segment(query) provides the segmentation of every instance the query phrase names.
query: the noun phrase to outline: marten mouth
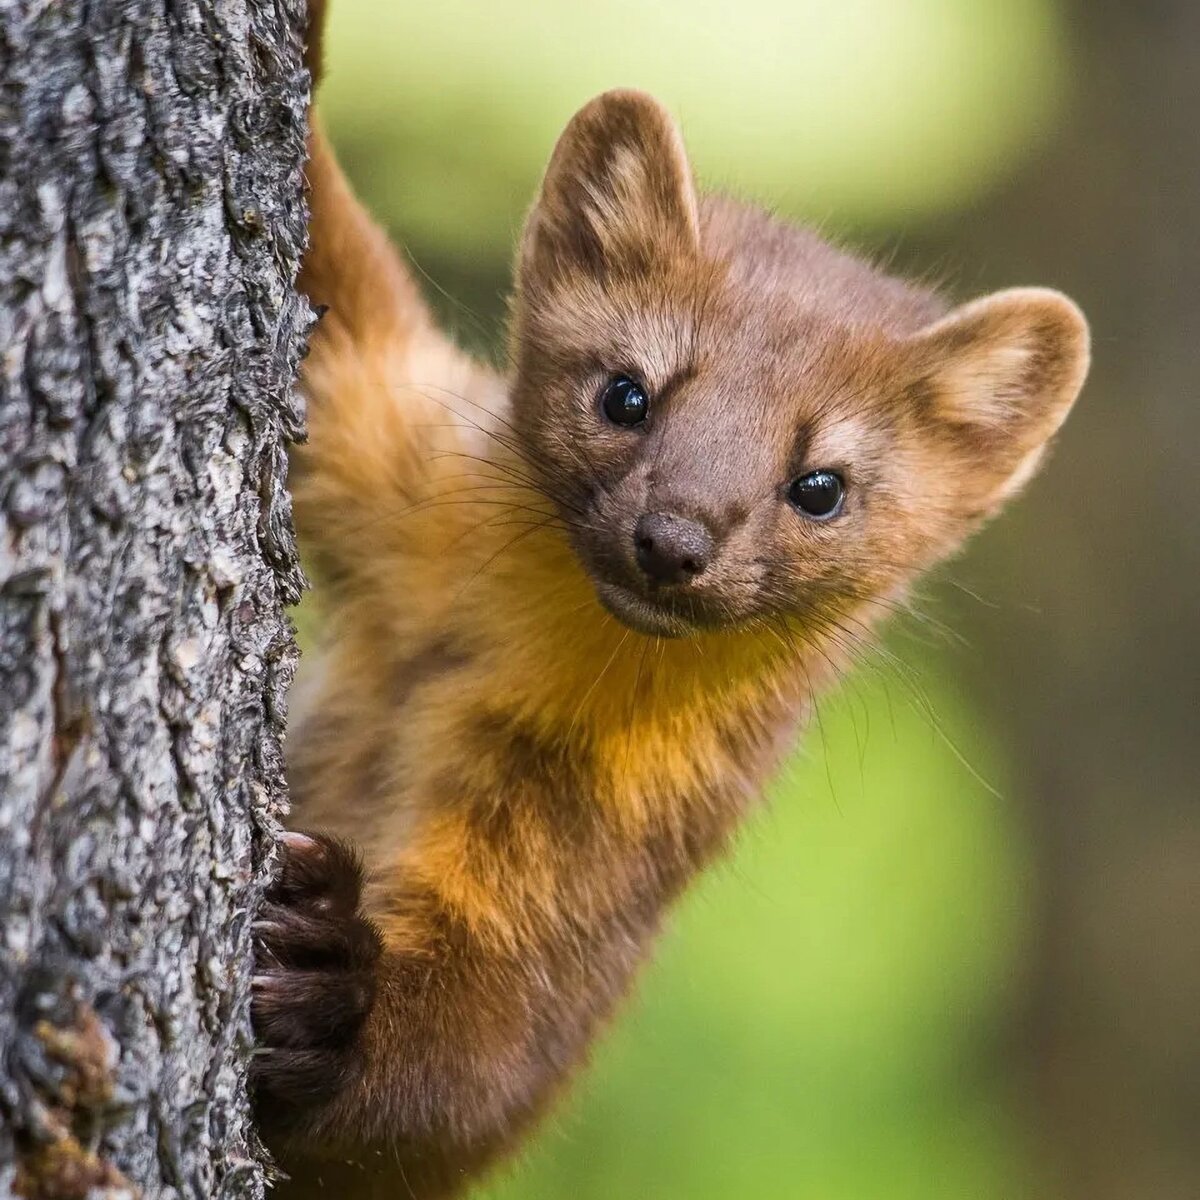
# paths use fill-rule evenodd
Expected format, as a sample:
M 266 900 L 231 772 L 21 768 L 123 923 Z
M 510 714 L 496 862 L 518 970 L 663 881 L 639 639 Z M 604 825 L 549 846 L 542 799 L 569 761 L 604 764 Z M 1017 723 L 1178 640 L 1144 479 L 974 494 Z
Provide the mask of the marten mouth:
M 590 581 L 603 608 L 624 626 L 640 634 L 663 638 L 686 638 L 731 628 L 739 623 L 729 609 L 698 589 L 681 586 L 658 586 L 640 581 L 637 570 L 611 552 L 607 553 L 574 536 L 570 539 L 578 559 Z
M 651 601 L 621 585 L 603 580 L 595 580 L 597 596 L 607 611 L 624 625 L 639 633 L 652 636 L 677 638 L 691 636 L 701 632 L 708 624 L 699 613 L 683 612 L 674 604 Z

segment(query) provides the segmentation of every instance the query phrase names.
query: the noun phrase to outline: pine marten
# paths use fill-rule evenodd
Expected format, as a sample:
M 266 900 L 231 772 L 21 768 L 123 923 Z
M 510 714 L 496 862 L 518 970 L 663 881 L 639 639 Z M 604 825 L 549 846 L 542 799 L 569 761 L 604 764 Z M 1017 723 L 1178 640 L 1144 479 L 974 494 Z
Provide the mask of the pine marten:
M 514 1146 L 553 1102 L 626 992 L 675 899 L 704 866 L 721 856 L 813 707 L 918 575 L 951 552 L 1030 478 L 1081 389 L 1089 359 L 1087 323 L 1073 302 L 1049 289 L 1008 289 L 956 308 L 742 202 L 697 192 L 678 128 L 651 96 L 623 89 L 593 99 L 560 136 L 517 247 L 506 372 L 469 359 L 437 329 L 403 261 L 354 196 L 317 121 L 310 136 L 311 235 L 299 286 L 324 312 L 301 377 L 309 405 L 309 445 L 296 454 L 295 518 L 325 591 L 327 615 L 288 754 L 298 833 L 285 835 L 280 874 L 261 917 L 252 1013 L 262 1049 L 253 1066 L 259 1117 L 292 1180 L 283 1195 L 451 1197 Z

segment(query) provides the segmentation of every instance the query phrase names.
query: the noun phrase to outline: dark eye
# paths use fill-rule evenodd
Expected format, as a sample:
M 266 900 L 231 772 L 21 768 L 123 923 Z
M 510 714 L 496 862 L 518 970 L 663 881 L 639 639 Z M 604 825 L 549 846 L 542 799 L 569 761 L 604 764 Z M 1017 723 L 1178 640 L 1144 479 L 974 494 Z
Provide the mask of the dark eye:
M 648 413 L 649 401 L 644 388 L 635 380 L 625 375 L 615 375 L 606 383 L 601 393 L 600 401 L 605 417 L 615 424 L 623 426 L 634 426 L 644 421 Z
M 827 470 L 816 470 L 794 480 L 788 490 L 788 500 L 805 515 L 819 520 L 828 519 L 836 515 L 842 507 L 845 491 L 843 480 L 837 473 Z

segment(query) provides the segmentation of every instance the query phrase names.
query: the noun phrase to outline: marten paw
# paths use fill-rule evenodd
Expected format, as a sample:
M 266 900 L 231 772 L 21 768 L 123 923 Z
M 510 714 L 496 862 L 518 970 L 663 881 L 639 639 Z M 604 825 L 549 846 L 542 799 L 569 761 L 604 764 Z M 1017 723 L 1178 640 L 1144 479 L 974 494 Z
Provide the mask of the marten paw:
M 251 1015 L 259 1047 L 252 1061 L 252 1081 L 261 1121 L 287 1123 L 329 1100 L 354 1077 L 357 1038 L 374 1000 L 381 941 L 377 928 L 358 911 L 363 875 L 358 858 L 346 844 L 325 836 L 285 833 L 281 839 L 281 865 L 255 923 L 256 953 Z

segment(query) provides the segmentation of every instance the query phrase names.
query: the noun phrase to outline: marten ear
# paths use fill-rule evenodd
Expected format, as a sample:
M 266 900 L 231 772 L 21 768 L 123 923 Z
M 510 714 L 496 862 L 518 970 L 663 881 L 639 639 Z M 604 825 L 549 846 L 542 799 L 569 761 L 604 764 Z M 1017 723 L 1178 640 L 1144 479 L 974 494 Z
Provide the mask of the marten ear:
M 694 251 L 698 243 L 697 199 L 681 136 L 669 113 L 651 97 L 636 90 L 613 90 L 592 100 L 574 116 L 558 141 L 523 234 L 518 267 L 521 284 L 553 281 L 579 271 L 597 277 L 646 271 L 669 255 Z
M 921 417 L 931 422 L 938 446 L 950 450 L 955 501 L 969 519 L 991 515 L 1033 475 L 1048 441 L 1061 426 L 1080 391 L 1089 367 L 1089 330 L 1081 310 L 1065 295 L 1049 289 L 1020 288 L 1002 291 L 957 308 L 912 339 L 914 378 L 907 392 Z

